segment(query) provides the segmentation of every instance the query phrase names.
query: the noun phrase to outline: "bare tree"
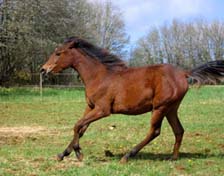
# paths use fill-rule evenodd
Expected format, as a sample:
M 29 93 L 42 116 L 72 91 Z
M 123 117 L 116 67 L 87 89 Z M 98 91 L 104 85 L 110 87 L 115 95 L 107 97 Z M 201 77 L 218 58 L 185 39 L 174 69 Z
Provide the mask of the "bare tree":
M 203 19 L 198 19 L 188 22 L 183 22 L 175 20 L 169 25 L 164 25 L 156 30 L 154 28 L 144 37 L 140 39 L 136 47 L 133 51 L 131 57 L 131 63 L 140 63 L 137 61 L 133 62 L 133 60 L 137 60 L 136 53 L 140 56 L 141 64 L 156 63 L 167 62 L 176 65 L 188 68 L 192 68 L 199 64 L 212 60 L 224 59 L 224 23 L 220 21 L 212 21 L 210 24 Z M 147 55 L 150 62 L 147 61 L 143 58 Z
M 125 31 L 125 26 L 124 21 L 122 17 L 123 16 L 119 8 L 118 8 L 111 3 L 111 1 L 107 1 L 103 3 L 95 3 L 92 5 L 94 9 L 91 16 L 93 17 L 89 24 L 89 28 L 91 29 L 90 33 L 92 33 L 93 40 L 101 47 L 105 48 L 123 57 L 126 53 L 125 47 L 128 42 L 129 42 L 129 38 Z
M 105 3 L 93 4 L 86 0 L 22 0 L 0 0 L 0 79 L 0 83 L 4 85 L 6 81 L 13 82 L 18 82 L 19 80 L 23 82 L 28 82 L 32 81 L 32 72 L 38 72 L 40 66 L 49 55 L 53 48 L 60 43 L 66 38 L 72 36 L 77 36 L 91 40 L 94 43 L 100 46 L 105 47 L 111 50 L 116 54 L 122 55 L 125 50 L 125 46 L 128 42 L 128 38 L 125 32 L 124 23 L 120 11 L 109 2 Z

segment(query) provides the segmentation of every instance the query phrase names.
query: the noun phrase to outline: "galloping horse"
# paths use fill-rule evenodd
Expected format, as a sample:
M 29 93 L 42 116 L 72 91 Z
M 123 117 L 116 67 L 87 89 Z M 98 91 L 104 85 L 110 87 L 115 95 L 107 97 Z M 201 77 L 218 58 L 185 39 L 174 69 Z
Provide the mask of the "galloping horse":
M 188 72 L 177 68 L 169 64 L 162 64 L 142 67 L 130 68 L 120 59 L 116 56 L 110 53 L 105 49 L 100 48 L 78 37 L 72 37 L 67 39 L 62 45 L 55 50 L 46 63 L 42 66 L 41 71 L 43 74 L 59 72 L 67 68 L 71 67 L 78 72 L 85 86 L 86 101 L 87 105 L 83 117 L 74 125 L 74 137 L 64 152 L 58 155 L 58 160 L 63 160 L 64 157 L 69 155 L 74 150 L 78 159 L 82 162 L 83 156 L 79 143 L 79 138 L 83 136 L 89 125 L 93 122 L 111 114 L 119 114 L 136 115 L 152 111 L 152 115 L 149 130 L 145 138 L 129 152 L 121 158 L 122 163 L 127 162 L 129 157 L 135 156 L 141 149 L 160 134 L 162 120 L 166 117 L 172 129 L 175 136 L 175 143 L 174 145 L 172 159 L 177 159 L 179 154 L 179 150 L 184 132 L 184 130 L 179 120 L 177 111 L 182 100 L 188 89 L 188 78 L 197 82 L 203 81 L 206 78 L 219 80 L 223 75 L 224 71 L 224 61 L 214 61 Z

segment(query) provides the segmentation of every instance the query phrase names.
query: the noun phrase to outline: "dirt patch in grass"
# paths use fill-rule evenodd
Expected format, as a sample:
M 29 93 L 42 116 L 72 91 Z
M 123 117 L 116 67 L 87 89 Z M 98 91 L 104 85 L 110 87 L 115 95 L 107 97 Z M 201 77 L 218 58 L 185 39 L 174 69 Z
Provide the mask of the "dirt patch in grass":
M 52 135 L 54 132 L 50 130 L 45 127 L 37 126 L 22 126 L 18 127 L 0 127 L 0 147 L 1 145 L 12 144 L 16 144 L 21 143 L 26 139 L 36 140 L 38 136 L 43 135 Z
M 5 134 L 3 135 L 11 136 L 26 135 L 32 134 L 35 133 L 39 133 L 47 130 L 46 128 L 39 126 L 22 126 L 20 127 L 0 127 L 0 135 Z

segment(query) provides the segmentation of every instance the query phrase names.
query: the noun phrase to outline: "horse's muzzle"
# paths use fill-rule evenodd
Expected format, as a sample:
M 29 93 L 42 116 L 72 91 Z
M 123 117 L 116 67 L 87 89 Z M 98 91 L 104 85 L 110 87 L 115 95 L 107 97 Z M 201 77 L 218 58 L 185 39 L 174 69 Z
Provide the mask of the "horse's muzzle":
M 44 68 L 42 68 L 41 67 L 40 72 L 44 77 L 47 73 L 47 72 Z

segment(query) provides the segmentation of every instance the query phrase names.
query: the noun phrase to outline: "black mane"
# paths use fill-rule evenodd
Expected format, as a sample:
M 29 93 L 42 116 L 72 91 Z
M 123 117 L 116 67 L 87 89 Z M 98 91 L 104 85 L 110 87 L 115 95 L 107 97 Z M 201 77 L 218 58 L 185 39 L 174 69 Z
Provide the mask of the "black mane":
M 68 43 L 73 42 L 73 47 L 78 48 L 79 48 L 85 53 L 91 57 L 97 59 L 109 69 L 112 70 L 119 70 L 126 69 L 127 67 L 127 66 L 124 61 L 123 61 L 120 59 L 115 55 L 108 52 L 108 50 L 98 47 L 90 43 L 83 39 L 76 37 L 70 37 L 65 40 L 64 43 Z

